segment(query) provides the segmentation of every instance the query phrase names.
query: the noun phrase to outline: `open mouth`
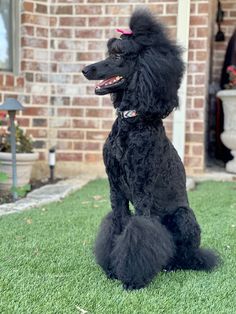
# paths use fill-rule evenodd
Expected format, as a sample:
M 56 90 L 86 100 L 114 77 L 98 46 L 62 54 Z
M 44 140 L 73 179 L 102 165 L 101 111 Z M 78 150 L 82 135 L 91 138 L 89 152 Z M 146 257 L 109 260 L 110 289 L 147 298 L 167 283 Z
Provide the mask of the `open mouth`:
M 118 87 L 124 82 L 124 78 L 121 76 L 115 76 L 108 79 L 103 80 L 98 83 L 95 88 L 95 93 L 98 94 L 104 94 L 108 93 L 110 88 Z

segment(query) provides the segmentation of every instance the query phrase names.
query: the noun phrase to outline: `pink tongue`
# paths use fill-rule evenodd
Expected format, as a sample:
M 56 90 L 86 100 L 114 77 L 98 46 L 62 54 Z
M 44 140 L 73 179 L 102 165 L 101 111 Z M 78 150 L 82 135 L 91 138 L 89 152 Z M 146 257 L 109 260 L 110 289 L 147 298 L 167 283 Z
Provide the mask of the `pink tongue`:
M 115 79 L 115 77 L 114 77 L 104 80 L 97 85 L 97 86 L 101 87 L 105 85 L 106 84 L 107 84 Z

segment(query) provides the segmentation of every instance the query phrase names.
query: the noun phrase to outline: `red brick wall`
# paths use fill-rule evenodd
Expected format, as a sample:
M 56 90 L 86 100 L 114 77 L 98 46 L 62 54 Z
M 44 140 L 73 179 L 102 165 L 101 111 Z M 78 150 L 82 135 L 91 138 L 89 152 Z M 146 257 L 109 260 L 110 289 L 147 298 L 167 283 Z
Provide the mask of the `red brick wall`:
M 88 171 L 99 172 L 103 170 L 101 152 L 104 141 L 110 129 L 115 116 L 109 97 L 99 97 L 94 95 L 94 84 L 85 80 L 81 74 L 81 70 L 85 65 L 105 57 L 106 39 L 116 34 L 115 29 L 119 27 L 127 27 L 130 14 L 135 7 L 142 5 L 149 6 L 167 26 L 171 37 L 176 38 L 177 8 L 177 0 L 152 0 L 148 1 L 140 0 L 133 1 L 125 0 L 86 0 L 82 2 L 75 0 L 62 0 L 40 1 L 24 0 L 22 16 L 22 59 L 21 65 L 22 75 L 18 78 L 13 78 L 14 87 L 11 75 L 0 75 L 0 83 L 5 86 L 1 94 L 2 98 L 10 92 L 18 95 L 27 108 L 21 118 L 21 124 L 34 136 L 37 149 L 40 153 L 41 163 L 39 163 L 37 176 L 42 176 L 46 168 L 47 152 L 51 146 L 57 146 L 57 174 L 65 176 Z M 210 23 L 208 1 L 201 1 L 191 0 L 191 20 L 189 50 L 188 81 L 188 97 L 186 139 L 186 155 L 185 162 L 188 173 L 195 174 L 204 170 L 204 114 L 206 103 L 205 99 L 207 84 L 209 48 L 208 44 Z M 166 120 L 167 133 L 171 138 L 172 126 L 172 121 L 171 117 Z
M 186 134 L 185 159 L 184 161 L 187 173 L 191 175 L 196 175 L 202 173 L 205 167 L 205 112 L 207 105 L 208 81 L 210 65 L 209 63 L 210 53 L 211 31 L 211 21 L 213 17 L 211 8 L 210 1 L 206 0 L 192 0 L 191 3 L 190 30 L 188 62 L 188 84 L 187 91 Z

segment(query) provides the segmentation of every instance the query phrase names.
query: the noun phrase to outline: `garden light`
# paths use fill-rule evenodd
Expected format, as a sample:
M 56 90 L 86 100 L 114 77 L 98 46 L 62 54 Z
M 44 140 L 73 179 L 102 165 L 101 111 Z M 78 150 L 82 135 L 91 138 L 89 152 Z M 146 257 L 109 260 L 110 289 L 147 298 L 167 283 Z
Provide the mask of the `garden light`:
M 49 153 L 49 160 L 50 176 L 50 181 L 53 182 L 54 180 L 54 172 L 56 161 L 56 152 L 55 147 L 51 147 L 53 148 L 50 148 Z
M 7 111 L 9 115 L 10 121 L 10 131 L 11 143 L 12 163 L 12 189 L 13 201 L 16 201 L 18 196 L 17 195 L 17 190 L 16 192 L 17 186 L 17 181 L 16 160 L 16 132 L 14 120 L 15 119 L 16 111 L 24 110 L 24 108 L 21 104 L 20 102 L 13 98 L 7 98 L 4 103 L 0 106 L 0 110 L 3 111 Z

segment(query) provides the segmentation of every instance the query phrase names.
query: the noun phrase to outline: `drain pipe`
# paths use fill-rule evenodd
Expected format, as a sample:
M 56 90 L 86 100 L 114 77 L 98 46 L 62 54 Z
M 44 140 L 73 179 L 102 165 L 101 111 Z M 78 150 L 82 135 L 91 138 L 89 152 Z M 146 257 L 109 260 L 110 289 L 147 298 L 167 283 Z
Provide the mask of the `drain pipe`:
M 185 145 L 185 134 L 186 114 L 187 92 L 187 75 L 188 53 L 189 36 L 190 12 L 190 0 L 178 0 L 178 5 L 177 28 L 177 41 L 185 50 L 183 54 L 183 60 L 186 66 L 186 70 L 183 78 L 181 86 L 178 93 L 179 99 L 179 108 L 174 112 L 173 121 L 173 134 L 172 141 L 182 161 L 184 161 Z

